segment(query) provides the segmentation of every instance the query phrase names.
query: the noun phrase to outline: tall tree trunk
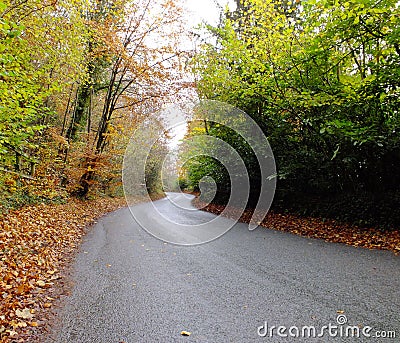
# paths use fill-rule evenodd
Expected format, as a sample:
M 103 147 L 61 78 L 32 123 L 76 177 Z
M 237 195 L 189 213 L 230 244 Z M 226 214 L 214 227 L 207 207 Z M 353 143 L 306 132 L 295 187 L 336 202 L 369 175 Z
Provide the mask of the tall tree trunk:
M 88 83 L 80 88 L 77 94 L 77 103 L 74 114 L 72 117 L 69 127 L 66 133 L 66 138 L 70 141 L 75 140 L 77 132 L 80 126 L 85 123 L 87 114 L 90 106 L 91 88 Z

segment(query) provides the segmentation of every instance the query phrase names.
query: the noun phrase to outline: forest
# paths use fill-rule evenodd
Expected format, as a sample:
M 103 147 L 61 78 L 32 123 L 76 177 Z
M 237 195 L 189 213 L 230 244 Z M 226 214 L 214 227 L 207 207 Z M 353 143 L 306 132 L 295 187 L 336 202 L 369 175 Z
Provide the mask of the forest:
M 207 35 L 193 35 L 184 20 L 181 4 L 171 0 L 157 2 L 118 0 L 90 1 L 86 0 L 4 1 L 0 3 L 0 46 L 1 50 L 0 97 L 0 188 L 2 209 L 17 208 L 25 204 L 43 202 L 63 202 L 72 197 L 122 196 L 121 163 L 129 138 L 139 123 L 166 104 L 183 102 L 196 92 L 199 99 L 218 100 L 243 110 L 260 126 L 270 143 L 277 165 L 277 186 L 273 209 L 391 228 L 399 224 L 399 177 L 400 173 L 399 112 L 400 49 L 399 45 L 400 15 L 399 4 L 393 0 L 315 1 L 236 1 L 236 10 L 222 9 L 218 25 L 204 24 L 200 30 Z M 186 176 L 180 181 L 182 186 L 196 191 L 202 176 L 215 177 L 219 191 L 213 202 L 223 204 L 230 190 L 229 176 L 213 158 L 202 157 L 206 163 L 195 161 L 186 165 Z M 236 149 L 248 168 L 252 186 L 249 208 L 258 200 L 257 188 L 262 180 L 253 154 L 238 134 L 210 121 L 207 134 L 223 139 Z M 148 177 L 150 191 L 162 192 L 157 171 L 165 142 Z M 206 133 L 191 123 L 187 137 Z M 184 49 L 182 42 L 194 40 L 196 49 Z
M 125 147 L 137 124 L 167 103 L 178 103 L 195 90 L 200 98 L 225 102 L 246 112 L 263 130 L 271 145 L 277 165 L 277 186 L 274 207 L 281 210 L 376 225 L 398 225 L 400 159 L 399 134 L 399 4 L 394 1 L 236 1 L 236 9 L 221 11 L 219 25 L 204 24 L 202 29 L 212 39 L 201 39 L 195 51 L 182 49 L 182 41 L 193 39 L 185 28 L 181 5 L 171 0 L 153 4 L 149 1 L 35 1 L 0 2 L 1 67 L 0 118 L 1 207 L 6 209 L 37 202 L 61 202 L 71 196 L 94 197 L 100 194 L 121 195 L 121 165 Z M 198 181 L 205 175 L 216 176 L 220 192 L 214 202 L 223 203 L 230 189 L 229 178 L 216 161 L 209 158 L 204 169 L 192 162 L 186 182 L 190 189 L 198 190 Z M 207 133 L 223 139 L 240 151 L 250 172 L 253 192 L 251 198 L 256 199 L 260 174 L 252 155 L 238 135 L 210 122 Z M 187 135 L 204 134 L 204 130 L 193 130 Z M 154 170 L 149 180 L 158 178 Z M 161 189 L 159 184 L 148 188 Z
M 121 164 L 126 145 L 137 124 L 145 117 L 157 111 L 163 103 L 175 101 L 182 90 L 193 85 L 182 75 L 190 52 L 182 48 L 180 42 L 186 38 L 180 5 L 171 0 L 160 1 L 156 4 L 151 1 L 107 0 L 95 1 L 79 0 L 13 1 L 0 1 L 0 167 L 2 171 L 0 179 L 1 206 L 5 209 L 38 202 L 62 202 L 71 197 L 91 198 L 104 195 L 121 196 Z
M 197 89 L 201 98 L 225 102 L 243 110 L 253 118 L 266 134 L 273 151 L 277 166 L 277 186 L 273 208 L 280 211 L 330 218 L 361 225 L 373 225 L 385 228 L 394 228 L 399 226 L 400 137 L 399 133 L 400 27 L 399 3 L 395 1 L 356 0 L 344 1 L 253 1 L 237 1 L 237 10 L 223 14 L 218 26 L 207 25 L 208 33 L 214 37 L 213 43 L 205 42 L 193 60 L 193 71 L 197 78 Z M 203 162 L 195 161 L 188 164 L 188 184 L 196 190 L 199 179 L 210 174 L 217 180 L 219 192 L 216 201 L 223 204 L 230 189 L 229 176 L 217 161 L 202 156 Z M 246 144 L 226 127 L 211 122 L 207 124 L 207 133 L 228 141 L 239 153 L 249 169 L 253 198 L 257 199 L 260 174 L 254 155 Z M 204 124 L 191 129 L 189 136 L 205 134 Z

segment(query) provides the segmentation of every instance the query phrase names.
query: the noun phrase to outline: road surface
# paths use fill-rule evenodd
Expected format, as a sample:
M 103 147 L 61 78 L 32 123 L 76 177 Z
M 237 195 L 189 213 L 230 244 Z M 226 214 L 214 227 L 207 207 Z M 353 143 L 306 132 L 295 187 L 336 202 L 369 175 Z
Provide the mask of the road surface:
M 227 233 L 213 242 L 192 247 L 165 243 L 155 238 L 139 227 L 132 218 L 129 209 L 124 208 L 102 218 L 86 237 L 74 266 L 74 288 L 59 313 L 59 318 L 47 342 L 68 343 L 207 342 L 398 342 L 400 338 L 400 258 L 389 252 L 368 250 L 301 237 L 287 233 L 260 228 L 250 232 L 245 224 L 238 223 Z M 155 205 L 186 223 L 209 220 L 214 215 L 192 210 L 179 210 L 166 199 L 161 199 Z M 358 325 L 361 338 L 347 338 L 340 331 Z M 323 337 L 311 338 L 305 326 L 315 328 Z M 284 326 L 280 333 L 299 337 L 281 337 L 273 326 Z M 378 338 L 379 335 L 392 335 L 395 330 L 396 339 Z M 150 204 L 142 205 L 144 210 L 155 211 Z M 190 332 L 191 336 L 181 336 L 182 331 Z M 348 320 L 342 325 L 337 324 L 337 320 Z M 363 336 L 363 327 L 371 337 Z M 176 198 L 184 195 L 168 194 Z M 351 336 L 352 328 L 346 332 Z

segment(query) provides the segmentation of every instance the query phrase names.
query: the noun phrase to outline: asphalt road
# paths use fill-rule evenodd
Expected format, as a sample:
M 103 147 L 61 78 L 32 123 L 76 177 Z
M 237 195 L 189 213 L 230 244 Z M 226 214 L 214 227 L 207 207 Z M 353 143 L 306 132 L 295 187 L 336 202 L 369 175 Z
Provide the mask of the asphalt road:
M 260 228 L 249 232 L 247 225 L 237 224 L 227 233 L 211 243 L 190 247 L 165 243 L 151 236 L 134 222 L 129 209 L 124 208 L 102 218 L 86 237 L 75 262 L 73 278 L 75 283 L 72 293 L 60 311 L 58 321 L 48 342 L 88 343 L 188 342 L 400 342 L 400 258 L 389 252 L 368 250 L 299 237 L 291 234 Z M 166 198 L 155 203 L 165 212 L 169 212 L 186 223 L 208 220 L 213 215 L 191 209 L 178 211 Z M 289 328 L 294 326 L 299 329 L 298 338 L 278 336 L 276 329 L 261 338 L 257 330 L 266 323 L 270 326 L 286 326 L 287 330 L 280 333 L 289 335 Z M 360 329 L 360 338 L 344 338 L 347 326 L 364 327 L 370 338 L 365 337 Z M 331 333 L 324 329 L 322 338 L 307 338 L 307 328 L 302 338 L 303 326 L 315 327 L 318 332 L 331 324 Z M 378 331 L 396 331 L 396 339 L 375 337 L 386 334 Z M 338 325 L 337 316 L 346 316 L 348 324 Z M 142 205 L 143 210 L 154 211 L 150 204 Z M 192 333 L 187 337 L 180 335 L 183 330 Z M 290 334 L 297 335 L 296 328 L 292 328 Z M 262 336 L 266 331 L 262 328 L 258 331 Z

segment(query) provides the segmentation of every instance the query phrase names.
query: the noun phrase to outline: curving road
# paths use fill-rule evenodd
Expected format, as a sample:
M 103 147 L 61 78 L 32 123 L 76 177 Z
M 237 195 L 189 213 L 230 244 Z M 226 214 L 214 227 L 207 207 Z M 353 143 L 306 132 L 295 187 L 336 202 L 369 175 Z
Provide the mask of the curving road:
M 128 208 L 124 208 L 102 218 L 86 237 L 75 262 L 73 279 L 75 283 L 71 296 L 67 298 L 48 342 L 69 343 L 205 342 L 400 342 L 400 258 L 388 252 L 374 251 L 299 237 L 291 234 L 260 228 L 249 232 L 247 225 L 237 224 L 226 234 L 211 243 L 192 247 L 178 246 L 155 239 L 135 223 Z M 178 210 L 167 198 L 154 203 L 159 210 L 184 223 L 197 223 L 209 220 L 214 215 L 194 210 L 184 195 L 168 194 L 187 208 Z M 360 330 L 361 338 L 344 338 L 347 327 L 357 326 L 372 337 L 366 338 Z M 274 328 L 271 335 L 265 332 L 265 321 L 270 326 L 286 326 L 280 332 L 280 337 Z M 313 334 L 310 326 L 323 331 L 323 337 L 308 338 L 308 334 Z M 141 204 L 143 211 L 155 211 L 151 204 Z M 389 331 L 396 331 L 396 338 L 378 338 L 379 335 L 394 335 Z M 289 327 L 298 327 L 290 329 L 290 334 L 300 337 L 281 337 L 289 332 Z M 347 324 L 338 325 L 336 320 L 347 320 Z M 183 330 L 190 332 L 190 336 L 181 336 Z

